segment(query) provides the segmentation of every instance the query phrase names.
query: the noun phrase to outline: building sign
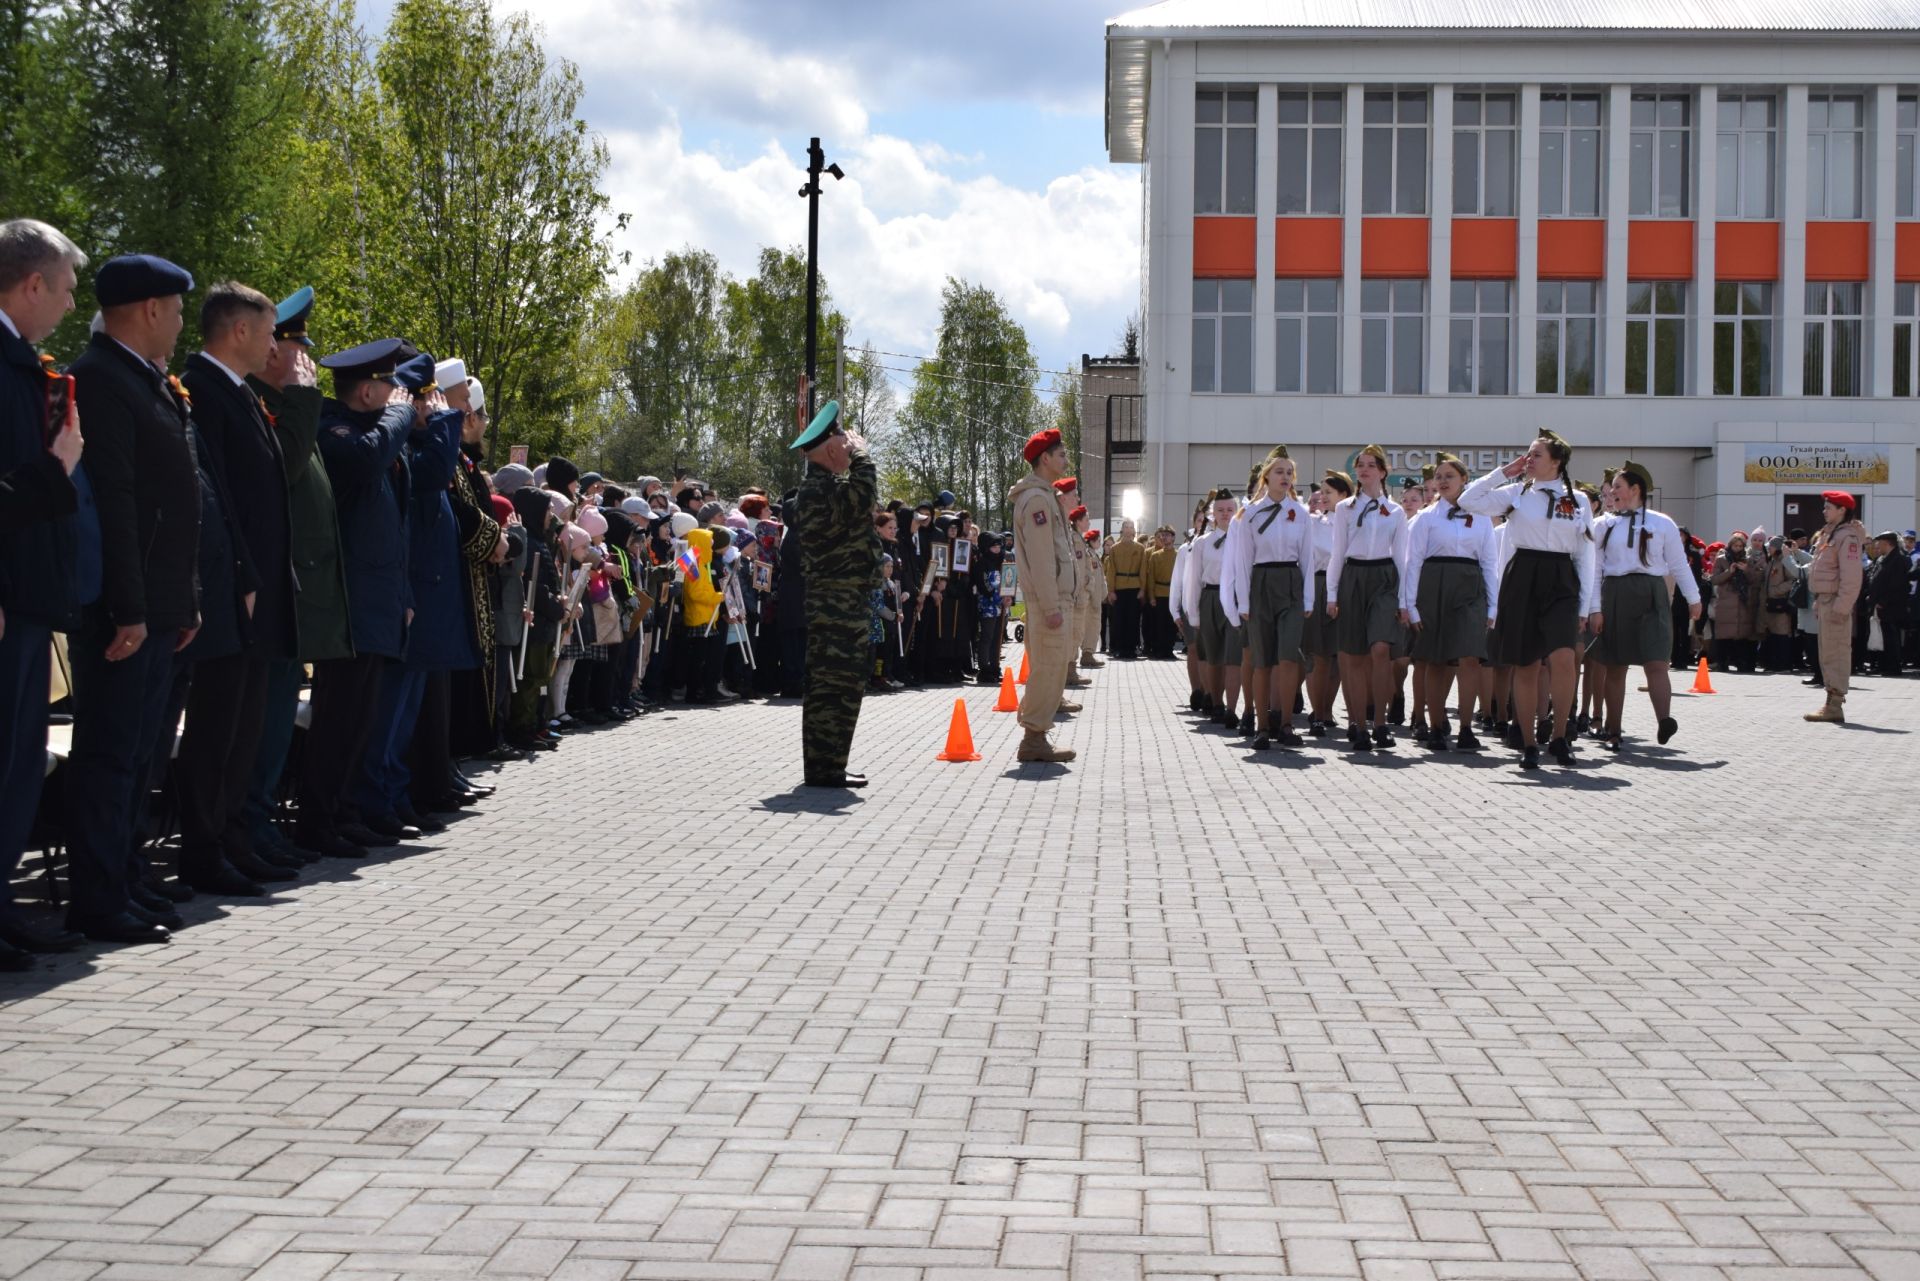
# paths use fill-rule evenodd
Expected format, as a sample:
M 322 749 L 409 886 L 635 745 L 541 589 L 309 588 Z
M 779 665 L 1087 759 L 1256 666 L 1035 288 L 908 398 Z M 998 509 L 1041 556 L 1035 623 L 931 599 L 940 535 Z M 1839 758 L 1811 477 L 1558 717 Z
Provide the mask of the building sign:
M 1884 443 L 1859 444 L 1747 442 L 1744 475 L 1746 483 L 1782 485 L 1885 484 L 1890 480 L 1890 448 Z
M 1471 477 L 1477 477 L 1504 465 L 1527 452 L 1531 441 L 1526 446 L 1474 447 L 1443 448 L 1439 447 L 1383 447 L 1387 456 L 1389 469 L 1388 486 L 1396 489 L 1408 481 L 1419 482 L 1423 467 L 1436 463 L 1442 454 L 1451 453 L 1459 457 Z M 1351 477 L 1359 452 L 1358 447 L 1347 456 L 1342 469 Z

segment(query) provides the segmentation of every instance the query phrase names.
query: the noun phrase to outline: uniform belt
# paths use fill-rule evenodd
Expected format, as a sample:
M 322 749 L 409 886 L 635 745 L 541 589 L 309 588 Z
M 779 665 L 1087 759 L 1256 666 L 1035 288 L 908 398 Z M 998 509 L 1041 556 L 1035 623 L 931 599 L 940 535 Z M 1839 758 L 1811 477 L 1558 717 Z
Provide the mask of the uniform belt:
M 1375 566 L 1386 565 L 1394 563 L 1390 557 L 1381 558 L 1349 558 L 1345 564 L 1352 566 Z
M 1114 581 L 1116 586 L 1140 586 L 1142 581 L 1140 576 L 1136 574 L 1124 575 L 1116 573 Z
M 1665 575 L 1652 573 L 1645 570 L 1635 570 L 1619 574 L 1602 575 L 1606 578 L 1643 577 L 1658 579 L 1664 579 Z
M 1253 568 L 1257 570 L 1262 569 L 1298 568 L 1298 561 L 1274 561 L 1256 562 Z
M 1523 548 L 1515 548 L 1513 554 L 1517 557 L 1544 558 L 1551 558 L 1567 560 L 1571 560 L 1571 553 L 1547 549 Z
M 1477 559 L 1473 557 L 1459 556 L 1430 556 L 1426 558 L 1426 563 L 1433 564 L 1478 564 Z
M 1201 591 L 1203 595 L 1207 592 L 1213 592 L 1218 593 L 1220 590 L 1219 584 L 1202 584 Z

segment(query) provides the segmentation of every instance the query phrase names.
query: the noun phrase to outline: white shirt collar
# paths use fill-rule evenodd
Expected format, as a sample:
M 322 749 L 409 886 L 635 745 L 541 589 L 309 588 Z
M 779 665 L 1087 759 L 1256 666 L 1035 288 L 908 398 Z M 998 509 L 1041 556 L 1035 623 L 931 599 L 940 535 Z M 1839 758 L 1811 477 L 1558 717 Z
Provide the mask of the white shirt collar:
M 245 386 L 245 379 L 215 357 L 209 352 L 203 349 L 199 354 L 206 360 L 214 365 L 231 379 L 236 386 Z
M 17 326 L 4 310 L 0 308 L 0 326 L 4 326 L 7 331 L 17 338 L 21 338 L 22 336 Z

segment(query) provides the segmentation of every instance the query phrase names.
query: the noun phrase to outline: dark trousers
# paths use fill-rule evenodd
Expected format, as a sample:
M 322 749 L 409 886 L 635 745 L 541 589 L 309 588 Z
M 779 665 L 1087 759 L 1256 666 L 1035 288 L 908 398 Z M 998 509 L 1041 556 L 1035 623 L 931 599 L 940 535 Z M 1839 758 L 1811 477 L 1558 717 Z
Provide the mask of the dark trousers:
M 451 731 L 455 688 L 466 688 L 466 682 L 455 682 L 456 672 L 435 671 L 424 674 L 423 691 L 408 758 L 410 775 L 407 791 L 414 812 L 424 812 L 436 807 L 452 789 L 454 766 Z
M 502 646 L 495 649 L 493 659 L 495 666 L 494 710 L 495 746 L 504 740 L 509 729 L 511 703 L 516 683 L 514 675 L 517 657 L 517 646 L 511 648 Z
M 524 668 L 518 687 L 511 698 L 508 732 L 508 741 L 527 745 L 546 733 L 548 717 L 543 713 L 544 690 L 553 668 L 551 645 L 529 641 Z
M 976 664 L 980 678 L 985 683 L 998 683 L 1000 679 L 1003 636 L 1003 620 L 996 617 L 980 619 L 976 647 Z
M 785 697 L 799 697 L 803 695 L 807 660 L 806 629 L 803 625 L 788 625 L 783 622 L 777 629 L 781 659 L 781 694 Z
M 1130 659 L 1136 657 L 1140 640 L 1141 603 L 1135 589 L 1118 590 L 1111 611 L 1108 651 L 1118 657 Z
M 390 660 L 384 666 L 374 721 L 354 783 L 347 791 L 362 820 L 391 816 L 406 798 L 411 780 L 409 754 L 426 689 L 429 672 L 409 667 L 402 661 Z
M 1175 629 L 1169 604 L 1164 599 L 1145 606 L 1144 613 L 1147 652 L 1154 658 L 1168 659 L 1174 656 Z
M 299 822 L 303 832 L 317 836 L 335 833 L 350 782 L 356 778 L 377 716 L 383 667 L 390 661 L 374 654 L 315 663 L 311 700 L 311 724 L 303 748 Z
M 0 641 L 0 909 L 11 902 L 11 878 L 22 857 L 37 813 L 46 767 L 51 628 L 8 617 Z
M 1903 629 L 1900 624 L 1887 622 L 1883 616 L 1881 624 L 1884 646 L 1884 650 L 1870 654 L 1872 668 L 1878 675 L 1899 676 L 1903 663 L 1902 638 Z
M 261 729 L 245 804 L 246 826 L 254 847 L 273 840 L 272 820 L 279 798 L 280 785 L 296 725 L 299 703 L 299 689 L 304 675 L 301 664 L 295 660 L 268 660 Z
M 128 878 L 134 855 L 137 792 L 144 790 L 174 673 L 172 630 L 150 636 L 134 655 L 109 663 L 104 654 L 116 631 L 103 605 L 83 610 L 82 621 L 69 638 L 74 707 L 73 748 L 67 769 L 69 806 L 73 827 L 70 849 L 71 888 L 68 921 L 73 928 L 119 916 L 128 909 Z
M 176 766 L 181 817 L 181 873 L 188 879 L 216 871 L 225 854 L 252 852 L 252 841 L 242 817 L 262 729 L 269 663 L 256 649 L 229 656 L 205 660 L 194 665 L 186 707 L 186 720 Z

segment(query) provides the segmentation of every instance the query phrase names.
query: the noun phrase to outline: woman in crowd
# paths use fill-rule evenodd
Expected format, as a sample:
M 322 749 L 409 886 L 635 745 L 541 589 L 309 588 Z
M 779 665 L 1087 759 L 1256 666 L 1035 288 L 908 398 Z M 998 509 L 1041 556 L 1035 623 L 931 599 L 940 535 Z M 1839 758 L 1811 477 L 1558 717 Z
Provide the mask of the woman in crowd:
M 1599 610 L 1588 620 L 1597 637 L 1592 650 L 1604 667 L 1605 717 L 1602 741 L 1611 750 L 1620 751 L 1626 684 L 1631 666 L 1642 666 L 1657 725 L 1658 742 L 1665 745 L 1679 728 L 1671 713 L 1670 659 L 1672 642 L 1670 593 L 1676 586 L 1687 605 L 1690 618 L 1697 618 L 1702 608 L 1698 585 L 1688 567 L 1682 533 L 1669 516 L 1645 506 L 1654 486 L 1646 467 L 1629 459 L 1612 478 L 1612 511 L 1596 522 L 1594 534 L 1602 583 Z
M 1353 493 L 1352 480 L 1343 472 L 1328 469 L 1321 483 L 1313 487 L 1310 497 L 1314 608 L 1305 618 L 1302 640 L 1303 657 L 1312 665 L 1306 681 L 1311 712 L 1309 729 L 1313 737 L 1324 737 L 1333 727 L 1334 703 L 1339 681 L 1337 636 L 1326 612 L 1326 584 L 1333 543 L 1332 513 L 1336 503 Z
M 1713 565 L 1710 579 L 1715 588 L 1713 611 L 1715 665 L 1724 670 L 1750 673 L 1755 669 L 1757 618 L 1763 602 L 1765 568 L 1759 558 L 1750 554 L 1747 533 L 1735 531 Z
M 1760 667 L 1766 672 L 1791 671 L 1793 659 L 1793 633 L 1795 610 L 1791 600 L 1798 577 L 1785 537 L 1776 535 L 1767 539 L 1761 554 L 1764 593 L 1762 611 L 1758 618 Z
M 1271 454 L 1256 485 L 1254 501 L 1229 525 L 1219 599 L 1229 627 L 1244 627 L 1248 666 L 1247 687 L 1257 724 L 1256 750 L 1266 750 L 1275 740 L 1287 747 L 1301 747 L 1305 741 L 1293 730 L 1292 717 L 1301 682 L 1303 661 L 1302 640 L 1306 618 L 1315 610 L 1314 580 L 1305 577 L 1313 558 L 1313 521 L 1295 493 L 1296 467 L 1282 445 Z
M 1387 458 L 1380 445 L 1368 445 L 1355 456 L 1355 480 L 1360 492 L 1339 502 L 1333 513 L 1333 540 L 1327 579 L 1327 614 L 1335 626 L 1349 729 L 1348 742 L 1358 751 L 1393 748 L 1397 743 L 1386 724 L 1394 691 L 1394 651 L 1404 644 L 1404 630 L 1399 618 L 1399 593 L 1406 551 L 1407 525 L 1399 507 L 1386 493 Z M 1373 730 L 1366 726 L 1370 707 Z
M 976 665 L 980 685 L 997 686 L 1001 683 L 1002 650 L 1005 612 L 1002 590 L 1005 561 L 1004 539 L 999 533 L 985 532 L 980 537 L 973 570 L 973 579 L 978 626 L 976 645 Z
M 1538 769 L 1540 727 L 1534 717 L 1539 704 L 1541 665 L 1547 666 L 1551 696 L 1550 753 L 1564 765 L 1572 765 L 1573 754 L 1567 728 L 1575 697 L 1575 651 L 1584 617 L 1597 609 L 1598 589 L 1594 567 L 1591 507 L 1566 474 L 1573 447 L 1557 434 L 1544 430 L 1524 455 L 1476 480 L 1463 491 L 1458 505 L 1473 514 L 1504 515 L 1509 558 L 1497 597 L 1500 659 L 1513 669 L 1514 717 L 1520 729 L 1523 769 Z
M 1437 752 L 1449 749 L 1446 699 L 1457 666 L 1460 688 L 1458 748 L 1468 752 L 1480 747 L 1472 728 L 1474 707 L 1480 685 L 1479 667 L 1487 652 L 1488 630 L 1494 622 L 1498 588 L 1497 553 L 1492 519 L 1461 510 L 1456 501 L 1470 479 L 1463 462 L 1453 454 L 1442 454 L 1429 484 L 1431 503 L 1409 525 L 1406 576 L 1401 590 L 1402 620 L 1413 628 L 1412 650 L 1417 683 L 1425 697 L 1426 746 Z

